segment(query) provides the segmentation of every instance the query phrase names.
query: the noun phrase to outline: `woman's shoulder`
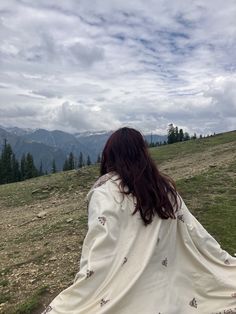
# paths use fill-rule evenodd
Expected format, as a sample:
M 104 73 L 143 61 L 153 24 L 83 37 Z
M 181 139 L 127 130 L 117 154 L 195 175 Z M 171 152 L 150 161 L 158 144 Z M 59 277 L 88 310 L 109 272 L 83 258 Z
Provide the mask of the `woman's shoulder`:
M 87 200 L 89 201 L 93 193 L 94 192 L 98 190 L 105 191 L 107 190 L 109 194 L 115 188 L 116 191 L 119 188 L 120 178 L 118 174 L 114 172 L 109 172 L 99 177 L 95 182 L 92 187 L 89 191 L 87 195 Z
M 98 188 L 99 187 L 105 184 L 109 181 L 111 181 L 112 177 L 116 176 L 115 175 L 114 173 L 110 172 L 108 173 L 107 173 L 99 177 L 96 181 L 92 187 L 92 189 Z

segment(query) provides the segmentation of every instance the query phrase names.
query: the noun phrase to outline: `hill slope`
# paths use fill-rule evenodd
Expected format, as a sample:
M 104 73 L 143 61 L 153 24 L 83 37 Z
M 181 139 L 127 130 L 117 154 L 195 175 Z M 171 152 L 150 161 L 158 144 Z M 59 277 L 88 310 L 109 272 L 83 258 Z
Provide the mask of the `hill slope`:
M 87 229 L 87 214 L 85 196 L 91 186 L 98 176 L 98 167 L 92 166 L 83 168 L 79 171 L 74 171 L 36 178 L 23 182 L 0 186 L 0 236 L 2 240 L 0 246 L 0 313 L 40 313 L 44 305 L 63 289 L 72 283 L 75 274 L 78 270 L 81 249 Z M 151 149 L 151 153 L 162 171 L 166 172 L 176 180 L 178 189 L 188 207 L 213 236 L 221 243 L 223 248 L 227 250 L 232 254 L 236 252 L 236 214 L 236 131 L 204 139 L 169 145 Z

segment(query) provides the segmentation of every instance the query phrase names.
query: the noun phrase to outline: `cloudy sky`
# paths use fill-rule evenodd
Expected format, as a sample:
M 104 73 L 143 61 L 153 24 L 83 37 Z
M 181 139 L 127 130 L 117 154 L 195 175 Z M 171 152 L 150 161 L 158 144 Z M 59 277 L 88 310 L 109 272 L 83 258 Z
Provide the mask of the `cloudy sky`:
M 0 7 L 0 125 L 34 128 L 58 129 L 73 132 L 92 130 L 111 130 L 126 125 L 135 127 L 144 132 L 156 132 L 164 135 L 170 122 L 192 133 L 210 133 L 236 129 L 236 0 L 174 0 L 46 0 L 1 0 Z

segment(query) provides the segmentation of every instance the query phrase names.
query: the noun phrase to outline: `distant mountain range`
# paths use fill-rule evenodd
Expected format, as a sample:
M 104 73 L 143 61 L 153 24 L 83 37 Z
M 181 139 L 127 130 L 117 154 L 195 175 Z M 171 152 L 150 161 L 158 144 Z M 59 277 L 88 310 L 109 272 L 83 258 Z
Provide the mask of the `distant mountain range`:
M 108 132 L 107 131 L 93 132 L 85 132 L 72 134 L 57 130 L 51 131 L 43 129 L 26 129 L 15 127 L 8 128 L 0 126 L 0 149 L 1 151 L 5 138 L 11 146 L 16 155 L 17 159 L 20 159 L 23 154 L 28 152 L 33 155 L 36 166 L 39 167 L 42 160 L 43 170 L 51 171 L 52 161 L 55 159 L 57 170 L 62 170 L 63 165 L 66 158 L 70 152 L 73 152 L 75 159 L 79 157 L 80 152 L 82 152 L 85 160 L 86 161 L 88 154 L 93 162 L 96 162 L 98 156 L 101 152 L 107 140 L 112 133 L 112 131 Z M 149 143 L 151 142 L 166 141 L 167 136 L 152 134 L 144 136 Z

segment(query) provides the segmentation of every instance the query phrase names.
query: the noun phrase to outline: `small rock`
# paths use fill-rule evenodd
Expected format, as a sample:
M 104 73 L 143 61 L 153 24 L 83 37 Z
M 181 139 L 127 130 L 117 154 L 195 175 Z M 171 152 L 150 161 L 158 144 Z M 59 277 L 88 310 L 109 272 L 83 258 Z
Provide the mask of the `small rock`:
M 68 223 L 72 222 L 73 220 L 73 218 L 69 218 L 65 221 Z
M 50 192 L 47 190 L 42 190 L 41 193 L 44 194 L 46 194 Z
M 38 213 L 37 216 L 39 218 L 45 218 L 47 214 L 47 212 L 46 211 L 42 211 Z
M 67 251 L 73 251 L 73 248 L 68 245 L 65 246 L 67 247 L 65 247 Z
M 40 189 L 36 189 L 32 191 L 32 195 L 33 194 L 37 193 L 41 191 Z

